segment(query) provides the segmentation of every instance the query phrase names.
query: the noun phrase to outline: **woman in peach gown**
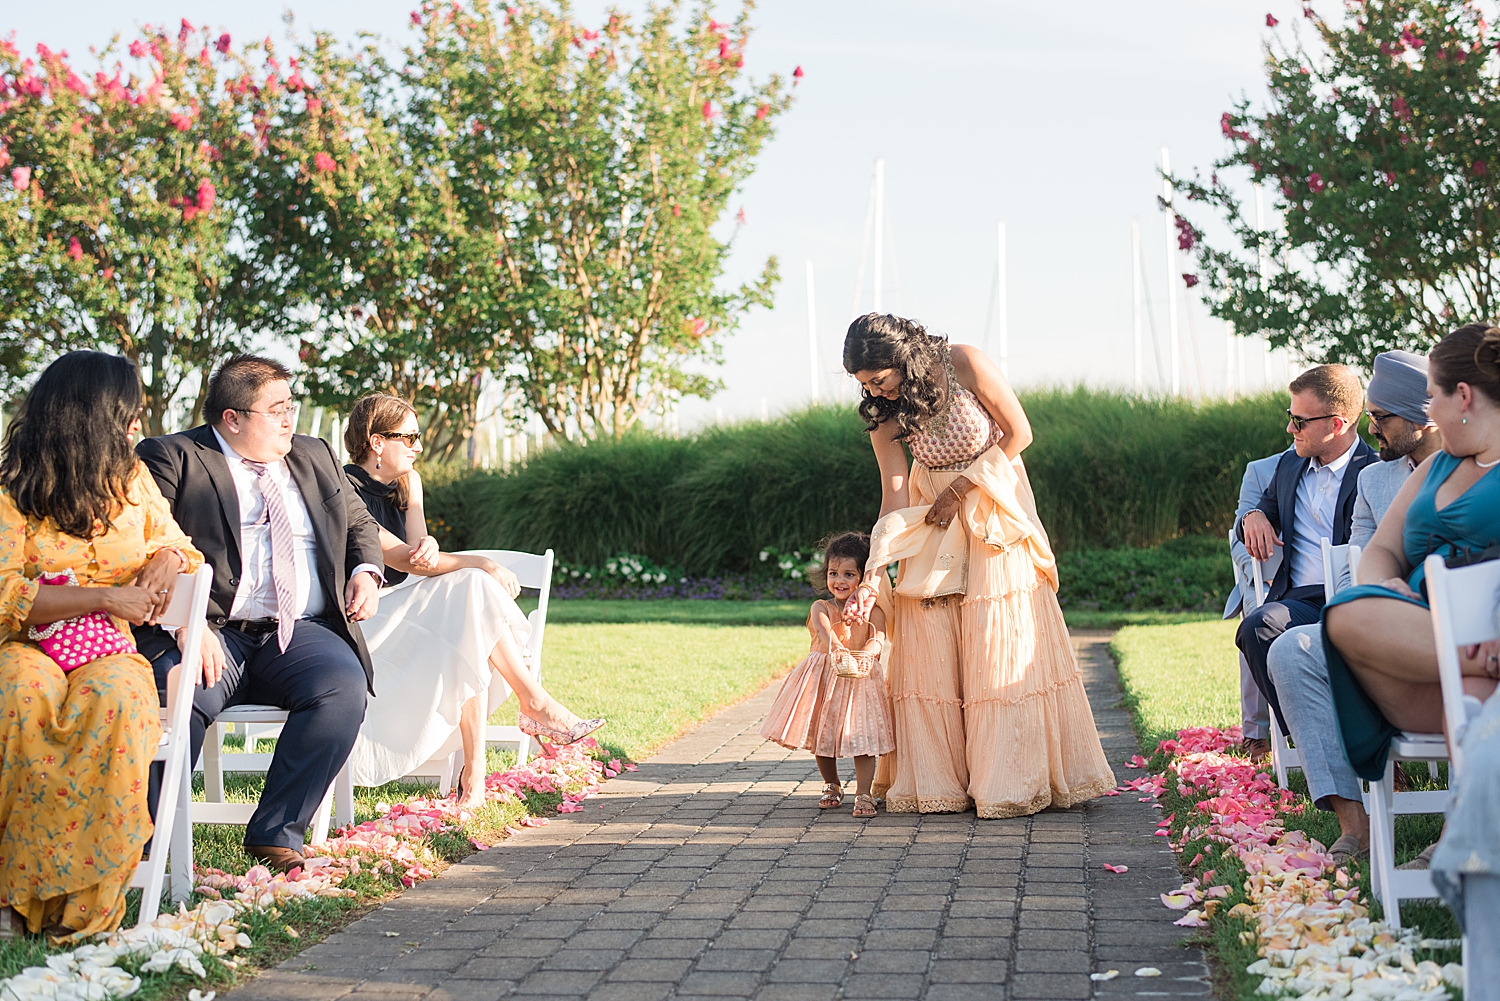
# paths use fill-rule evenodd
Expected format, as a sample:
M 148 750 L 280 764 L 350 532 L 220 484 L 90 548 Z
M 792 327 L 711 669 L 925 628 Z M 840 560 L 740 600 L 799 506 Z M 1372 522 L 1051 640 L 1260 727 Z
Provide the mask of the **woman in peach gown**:
M 892 645 L 887 677 L 895 714 L 896 752 L 882 759 L 874 786 L 892 812 L 958 812 L 974 806 L 980 818 L 1022 817 L 1051 806 L 1068 807 L 1100 795 L 1117 784 L 1104 755 L 1056 594 L 1056 565 L 1019 456 L 1033 438 L 1024 410 L 998 368 L 977 348 L 949 344 L 911 320 L 871 313 L 852 322 L 844 345 L 844 367 L 865 389 L 858 411 L 866 419 L 881 473 L 883 503 L 865 579 L 847 614 L 856 618 L 873 608 L 884 567 L 900 562 L 887 626 Z

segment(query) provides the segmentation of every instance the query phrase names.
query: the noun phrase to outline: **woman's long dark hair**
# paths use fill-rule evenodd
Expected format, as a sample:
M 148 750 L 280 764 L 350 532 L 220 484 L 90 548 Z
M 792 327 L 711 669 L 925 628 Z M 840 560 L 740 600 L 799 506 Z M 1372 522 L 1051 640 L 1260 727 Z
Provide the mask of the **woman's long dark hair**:
M 842 363 L 849 374 L 892 368 L 901 372 L 902 380 L 896 401 L 873 396 L 866 390 L 858 407 L 859 415 L 867 421 L 867 431 L 872 431 L 887 420 L 894 420 L 899 427 L 898 440 L 905 440 L 947 405 L 949 392 L 946 371 L 947 338 L 929 332 L 917 322 L 888 314 L 870 313 L 855 319 L 847 330 Z
M 143 404 L 137 367 L 125 357 L 82 349 L 63 355 L 46 368 L 25 398 L 4 437 L 0 481 L 22 515 L 50 521 L 63 533 L 80 538 L 91 538 L 100 524 L 106 532 L 119 512 L 138 462 L 127 430 Z

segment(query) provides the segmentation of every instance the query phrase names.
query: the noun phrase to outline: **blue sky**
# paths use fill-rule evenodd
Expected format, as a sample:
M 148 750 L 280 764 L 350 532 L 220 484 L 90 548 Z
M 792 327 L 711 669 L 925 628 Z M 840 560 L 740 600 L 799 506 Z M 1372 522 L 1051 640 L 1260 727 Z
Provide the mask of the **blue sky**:
M 725 391 L 711 402 L 684 404 L 681 424 L 797 406 L 809 397 L 805 260 L 814 262 L 820 373 L 825 395 L 837 395 L 839 346 L 854 305 L 856 276 L 873 160 L 885 157 L 888 232 L 884 308 L 915 317 L 961 342 L 982 344 L 996 255 L 996 223 L 1007 222 L 1011 378 L 1020 386 L 1078 382 L 1127 387 L 1132 377 L 1130 220 L 1139 219 L 1158 332 L 1165 352 L 1164 231 L 1156 206 L 1159 148 L 1169 145 L 1175 169 L 1205 168 L 1223 149 L 1217 120 L 1236 95 L 1261 96 L 1265 14 L 1273 11 L 1287 29 L 1300 20 L 1298 3 L 1236 0 L 1045 3 L 859 0 L 765 0 L 757 8 L 745 66 L 756 77 L 802 65 L 807 75 L 739 201 L 749 222 L 737 232 L 730 280 L 751 276 L 770 253 L 780 257 L 783 277 L 774 309 L 753 312 L 726 346 Z M 77 56 L 140 23 L 206 22 L 243 38 L 285 34 L 281 7 L 206 0 L 67 0 L 51 4 L 9 4 L 0 22 L 27 48 L 42 40 Z M 292 5 L 300 31 L 326 27 L 345 37 L 361 29 L 404 39 L 412 0 L 306 0 Z M 1185 318 L 1182 329 L 1185 386 L 1225 392 L 1226 332 L 1195 299 L 1190 306 L 1198 349 Z M 1264 383 L 1263 350 L 1258 343 L 1243 346 L 1248 388 Z M 1148 333 L 1145 366 L 1148 390 L 1159 381 Z M 580 1 L 574 8 L 585 18 L 600 19 L 606 4 Z M 871 308 L 869 264 L 861 310 Z M 1278 358 L 1272 375 L 1283 383 L 1286 364 Z M 721 20 L 737 8 L 719 4 Z

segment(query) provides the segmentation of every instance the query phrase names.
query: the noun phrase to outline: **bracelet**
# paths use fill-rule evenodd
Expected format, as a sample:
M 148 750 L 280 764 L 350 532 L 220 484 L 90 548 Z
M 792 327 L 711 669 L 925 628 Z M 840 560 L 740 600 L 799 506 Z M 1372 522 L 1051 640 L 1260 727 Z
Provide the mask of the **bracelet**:
M 185 573 L 190 563 L 184 553 L 177 547 L 164 547 L 158 552 L 170 552 L 177 556 L 180 562 L 180 566 L 179 573 Z

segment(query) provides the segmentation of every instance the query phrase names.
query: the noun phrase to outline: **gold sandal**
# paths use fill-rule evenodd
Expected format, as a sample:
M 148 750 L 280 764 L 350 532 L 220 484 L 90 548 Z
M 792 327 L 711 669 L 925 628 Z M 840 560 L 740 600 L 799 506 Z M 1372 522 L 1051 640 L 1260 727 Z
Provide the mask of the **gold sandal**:
M 844 792 L 841 784 L 831 783 L 825 783 L 822 796 L 817 805 L 822 809 L 834 809 L 841 806 L 844 796 Z
M 857 794 L 854 799 L 853 816 L 859 818 L 869 818 L 877 815 L 875 800 L 872 794 Z

